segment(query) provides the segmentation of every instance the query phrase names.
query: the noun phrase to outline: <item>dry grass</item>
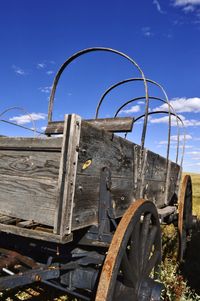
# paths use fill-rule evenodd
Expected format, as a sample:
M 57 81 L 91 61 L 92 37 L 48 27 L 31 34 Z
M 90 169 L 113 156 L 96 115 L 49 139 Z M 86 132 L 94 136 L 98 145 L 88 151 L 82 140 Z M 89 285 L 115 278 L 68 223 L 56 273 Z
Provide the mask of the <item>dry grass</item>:
M 163 260 L 162 267 L 161 279 L 164 283 L 167 290 L 165 295 L 164 300 L 169 301 L 183 301 L 187 300 L 191 301 L 200 300 L 200 285 L 199 287 L 200 279 L 200 256 L 199 258 L 200 250 L 200 222 L 198 221 L 196 229 L 193 230 L 193 234 L 190 241 L 188 243 L 186 254 L 184 262 L 179 266 L 176 259 L 177 254 L 176 253 L 178 243 L 178 239 L 177 230 L 173 225 L 168 226 L 163 229 L 163 242 L 164 256 Z M 200 175 L 196 174 L 191 174 L 193 186 L 193 214 L 197 215 L 200 220 Z
M 191 173 L 190 176 L 191 174 L 193 189 L 193 213 L 199 217 L 200 219 L 200 174 L 195 174 Z

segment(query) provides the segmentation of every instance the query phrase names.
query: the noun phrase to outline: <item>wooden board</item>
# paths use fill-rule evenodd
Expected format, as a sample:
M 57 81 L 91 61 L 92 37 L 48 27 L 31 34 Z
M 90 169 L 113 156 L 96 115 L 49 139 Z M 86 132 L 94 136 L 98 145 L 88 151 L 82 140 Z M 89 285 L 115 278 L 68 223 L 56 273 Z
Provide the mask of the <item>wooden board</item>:
M 43 139 L 39 138 L 8 138 L 2 137 L 0 140 L 0 213 L 18 218 L 31 220 L 46 225 L 53 226 L 55 213 L 57 192 L 59 170 L 61 151 L 61 146 L 62 138 Z
M 111 118 L 97 119 L 83 120 L 82 123 L 89 123 L 90 125 L 98 127 L 99 129 L 103 129 L 110 132 L 130 132 L 132 131 L 134 118 L 128 117 L 123 117 L 121 118 Z M 53 135 L 63 134 L 64 130 L 64 122 L 60 121 L 55 121 L 53 122 L 49 122 L 45 131 L 45 134 L 48 135 L 55 134 Z

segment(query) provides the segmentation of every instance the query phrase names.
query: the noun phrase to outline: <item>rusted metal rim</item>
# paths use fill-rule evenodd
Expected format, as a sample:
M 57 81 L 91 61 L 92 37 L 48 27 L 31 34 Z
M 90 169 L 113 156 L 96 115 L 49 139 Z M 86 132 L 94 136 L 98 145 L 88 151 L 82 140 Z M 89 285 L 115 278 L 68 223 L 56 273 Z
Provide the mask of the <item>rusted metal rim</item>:
M 187 237 L 189 234 L 190 230 L 192 227 L 192 183 L 191 178 L 189 175 L 185 175 L 182 183 L 181 190 L 179 195 L 178 212 L 178 226 L 179 244 L 179 248 L 178 257 L 179 261 L 182 261 L 184 256 L 185 248 L 186 250 Z
M 158 283 L 154 281 L 158 275 L 158 267 L 161 261 L 161 244 L 160 225 L 156 207 L 152 202 L 139 199 L 132 204 L 127 210 L 121 220 L 114 235 L 105 260 L 100 277 L 95 301 L 110 301 L 121 300 L 122 296 L 115 298 L 117 285 L 119 288 L 117 278 L 125 269 L 124 280 L 127 282 L 132 283 L 127 287 L 129 298 L 126 296 L 124 300 L 141 300 L 139 295 L 144 293 L 144 282 L 152 281 L 148 288 L 152 297 Z M 154 268 L 154 279 L 149 278 L 149 276 Z

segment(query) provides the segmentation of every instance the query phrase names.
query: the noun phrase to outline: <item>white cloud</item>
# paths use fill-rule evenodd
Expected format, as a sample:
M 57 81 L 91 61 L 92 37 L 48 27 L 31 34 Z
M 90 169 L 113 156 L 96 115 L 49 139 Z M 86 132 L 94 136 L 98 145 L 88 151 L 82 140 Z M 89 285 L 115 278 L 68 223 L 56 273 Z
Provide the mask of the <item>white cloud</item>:
M 146 103 L 143 101 L 138 101 L 138 104 L 144 105 Z
M 141 29 L 144 36 L 149 37 L 153 36 L 154 35 L 153 32 L 152 32 L 150 27 L 144 27 Z
M 200 5 L 200 0 L 175 0 L 174 3 L 175 6 L 179 6 L 194 5 Z
M 13 65 L 12 68 L 13 68 L 15 73 L 21 76 L 27 75 L 26 74 L 26 72 L 22 69 L 19 67 L 15 65 Z
M 184 7 L 183 10 L 185 13 L 193 12 L 195 10 L 194 6 L 190 5 L 188 5 Z
M 46 130 L 46 126 L 44 126 L 40 128 L 42 129 L 40 130 L 45 131 Z
M 190 151 L 192 152 L 187 152 L 187 154 L 194 155 L 199 155 L 200 157 L 200 151 Z
M 48 75 L 50 75 L 54 73 L 54 71 L 53 70 L 49 70 L 45 73 Z
M 46 66 L 46 64 L 44 63 L 38 63 L 37 66 L 38 69 L 44 69 Z
M 174 109 L 177 113 L 183 113 L 190 112 L 199 113 L 200 111 L 200 98 L 198 97 L 188 98 L 182 97 L 180 98 L 173 98 L 170 102 L 170 103 Z M 159 107 L 155 108 L 155 111 L 160 110 L 164 110 L 168 109 L 168 105 L 166 104 L 164 104 Z
M 165 13 L 161 8 L 161 6 L 158 0 L 153 0 L 153 4 L 155 5 L 158 12 L 162 14 Z
M 198 19 L 199 17 L 200 19 L 199 8 L 200 4 L 200 0 L 174 0 L 173 6 L 174 5 L 175 7 L 179 7 L 183 9 L 182 10 L 186 13 L 194 13 Z M 199 20 L 196 20 L 191 23 L 197 24 Z
M 187 135 L 183 136 L 185 135 L 180 135 L 179 137 L 179 141 L 183 141 L 185 136 L 185 140 L 191 140 L 192 138 L 192 136 L 188 134 Z M 173 143 L 177 142 L 178 138 L 177 139 L 177 135 L 172 135 L 171 138 L 171 142 Z M 161 141 L 160 140 L 159 145 L 168 144 L 168 141 L 164 140 L 165 141 Z
M 189 127 L 191 126 L 195 127 L 196 126 L 200 126 L 200 120 L 192 119 L 186 119 L 184 116 L 180 115 L 179 116 L 182 120 L 184 124 L 185 127 Z M 164 117 L 156 118 L 152 118 L 148 121 L 153 124 L 157 124 L 161 123 L 164 124 L 168 124 L 169 122 L 169 116 L 162 116 Z M 172 120 L 171 125 L 173 126 L 177 126 L 177 124 L 176 117 L 172 115 L 171 118 L 171 122 Z M 179 124 L 180 126 L 180 121 Z
M 187 140 L 191 140 L 192 138 L 192 136 L 188 134 L 187 135 L 183 136 L 185 135 L 180 135 L 179 137 L 179 141 L 183 141 L 185 136 L 186 141 Z M 172 135 L 171 137 L 171 141 L 177 141 L 178 140 L 178 136 L 176 135 Z
M 169 115 L 157 118 L 153 118 L 149 119 L 149 122 L 154 124 L 158 124 L 162 123 L 163 124 L 168 124 L 169 122 L 169 116 L 167 116 Z M 171 118 L 172 123 L 170 124 L 173 126 L 177 126 L 177 124 L 176 117 L 172 115 Z
M 9 120 L 15 122 L 20 125 L 26 124 L 32 122 L 34 119 L 34 121 L 39 120 L 45 120 L 47 115 L 48 114 L 40 113 L 32 113 L 30 114 L 18 116 L 16 116 L 9 118 Z
M 129 109 L 125 110 L 121 110 L 119 114 L 125 113 L 123 114 L 135 113 L 140 111 L 140 106 L 138 105 L 134 105 L 136 106 L 133 106 Z
M 46 86 L 44 87 L 40 87 L 39 90 L 44 93 L 50 93 L 52 88 L 52 86 Z

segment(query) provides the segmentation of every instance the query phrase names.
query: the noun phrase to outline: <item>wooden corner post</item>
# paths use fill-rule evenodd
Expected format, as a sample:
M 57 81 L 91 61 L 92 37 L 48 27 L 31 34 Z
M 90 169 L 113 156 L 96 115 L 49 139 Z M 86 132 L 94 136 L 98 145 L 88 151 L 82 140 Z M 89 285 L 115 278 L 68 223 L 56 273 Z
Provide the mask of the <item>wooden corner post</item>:
M 65 115 L 64 127 L 63 136 L 63 140 L 61 156 L 59 174 L 58 185 L 57 202 L 57 206 L 55 215 L 54 228 L 54 233 L 58 234 L 62 237 L 66 235 L 71 233 L 71 229 L 74 197 L 77 166 L 78 158 L 78 148 L 80 139 L 81 123 L 81 117 L 77 115 L 74 114 L 70 115 Z

